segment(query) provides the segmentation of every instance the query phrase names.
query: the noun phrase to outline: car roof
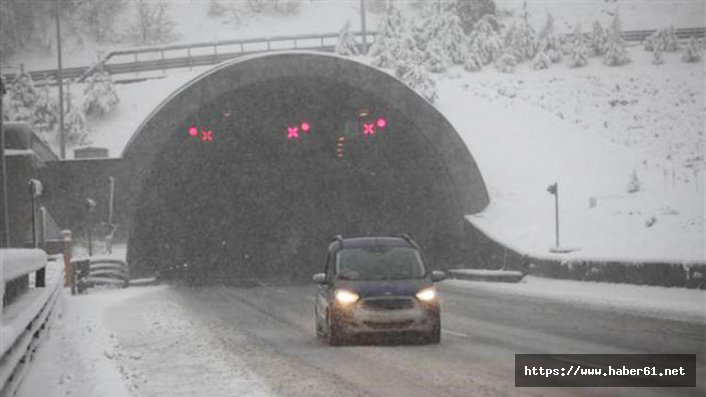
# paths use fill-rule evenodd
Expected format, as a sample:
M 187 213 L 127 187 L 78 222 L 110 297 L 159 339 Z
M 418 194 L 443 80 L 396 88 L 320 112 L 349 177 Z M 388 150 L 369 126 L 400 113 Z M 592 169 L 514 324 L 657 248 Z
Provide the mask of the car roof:
M 332 242 L 333 244 L 338 243 L 336 249 L 348 248 L 382 247 L 408 247 L 417 248 L 413 243 L 402 237 L 392 237 L 386 236 L 384 237 L 362 237 L 337 239 Z

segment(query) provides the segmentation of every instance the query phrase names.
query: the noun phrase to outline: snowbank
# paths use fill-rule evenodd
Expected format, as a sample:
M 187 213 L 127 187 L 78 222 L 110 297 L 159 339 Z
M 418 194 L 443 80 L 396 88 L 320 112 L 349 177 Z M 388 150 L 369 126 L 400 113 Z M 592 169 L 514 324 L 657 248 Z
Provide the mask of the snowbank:
M 139 293 L 144 290 L 125 290 L 105 291 L 99 294 L 72 296 L 67 288 L 60 300 L 60 313 L 56 322 L 52 325 L 47 338 L 37 351 L 33 364 L 18 392 L 17 396 L 65 396 L 70 395 L 81 396 L 114 397 L 131 396 L 129 389 L 136 375 L 118 367 L 114 360 L 116 352 L 120 349 L 118 341 L 105 327 L 102 318 L 107 307 Z
M 42 396 L 46 397 L 81 396 L 103 397 L 200 395 L 199 391 L 214 391 L 213 395 L 266 396 L 270 395 L 266 386 L 246 368 L 244 363 L 231 355 L 220 361 L 222 347 L 215 341 L 210 341 L 207 327 L 194 323 L 174 301 L 168 286 L 152 287 L 117 289 L 91 289 L 88 294 L 72 296 L 65 290 L 60 302 L 61 306 L 60 315 L 51 328 L 47 338 L 37 351 L 32 366 L 18 392 L 17 397 Z M 192 382 L 199 378 L 203 382 Z
M 520 283 L 489 283 L 480 281 L 446 280 L 441 285 L 442 293 L 445 288 L 457 288 L 478 291 L 486 291 L 504 295 L 511 295 L 562 301 L 573 305 L 590 307 L 606 311 L 632 313 L 660 318 L 706 324 L 706 291 L 652 286 L 644 286 L 551 279 L 526 276 Z

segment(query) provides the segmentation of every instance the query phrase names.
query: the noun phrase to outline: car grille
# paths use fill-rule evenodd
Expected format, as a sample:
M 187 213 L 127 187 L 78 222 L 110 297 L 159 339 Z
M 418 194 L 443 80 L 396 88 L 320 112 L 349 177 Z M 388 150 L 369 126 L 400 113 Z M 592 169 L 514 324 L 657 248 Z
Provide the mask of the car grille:
M 395 310 L 408 309 L 413 308 L 415 304 L 413 298 L 401 297 L 399 298 L 385 298 L 365 299 L 362 303 L 363 308 L 371 310 Z
M 364 324 L 371 328 L 378 329 L 397 329 L 404 328 L 410 326 L 413 322 L 413 320 L 404 320 L 406 321 L 390 322 L 381 323 L 375 322 L 365 321 Z

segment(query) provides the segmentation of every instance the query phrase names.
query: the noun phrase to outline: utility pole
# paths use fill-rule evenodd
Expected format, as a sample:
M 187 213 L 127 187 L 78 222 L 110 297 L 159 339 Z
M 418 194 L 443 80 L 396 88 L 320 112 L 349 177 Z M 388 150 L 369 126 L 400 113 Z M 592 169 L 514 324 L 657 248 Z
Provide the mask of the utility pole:
M 63 102 L 63 81 L 62 58 L 61 39 L 60 16 L 60 0 L 55 0 L 55 10 L 57 42 L 57 54 L 58 62 L 57 77 L 59 92 L 59 126 L 60 148 L 60 157 L 63 161 L 66 157 L 65 140 L 64 111 Z
M 362 53 L 363 55 L 367 55 L 368 50 L 367 49 L 367 36 L 366 21 L 365 0 L 360 0 L 360 13 L 361 17 L 362 39 Z
M 3 98 L 5 94 L 5 87 L 0 69 L 0 202 L 1 200 L 0 207 L 2 207 L 0 210 L 0 248 L 8 248 L 10 239 L 9 230 L 9 219 L 7 185 L 7 176 L 5 156 L 5 149 L 2 108 L 3 108 Z M 2 59 L 1 52 L 0 54 L 0 62 Z

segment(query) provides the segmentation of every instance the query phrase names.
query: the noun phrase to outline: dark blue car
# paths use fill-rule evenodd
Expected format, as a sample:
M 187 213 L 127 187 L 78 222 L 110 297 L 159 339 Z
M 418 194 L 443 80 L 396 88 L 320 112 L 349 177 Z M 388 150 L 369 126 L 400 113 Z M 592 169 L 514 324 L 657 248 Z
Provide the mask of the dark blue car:
M 438 271 L 428 271 L 420 247 L 409 236 L 395 237 L 379 237 L 343 238 L 337 235 L 330 243 L 324 273 L 314 274 L 313 279 L 318 285 L 315 303 L 316 326 L 317 336 L 326 338 L 330 345 L 341 345 L 351 336 L 362 334 L 387 333 L 421 333 L 428 343 L 439 343 L 441 326 L 439 298 L 433 283 L 445 279 L 445 273 Z

